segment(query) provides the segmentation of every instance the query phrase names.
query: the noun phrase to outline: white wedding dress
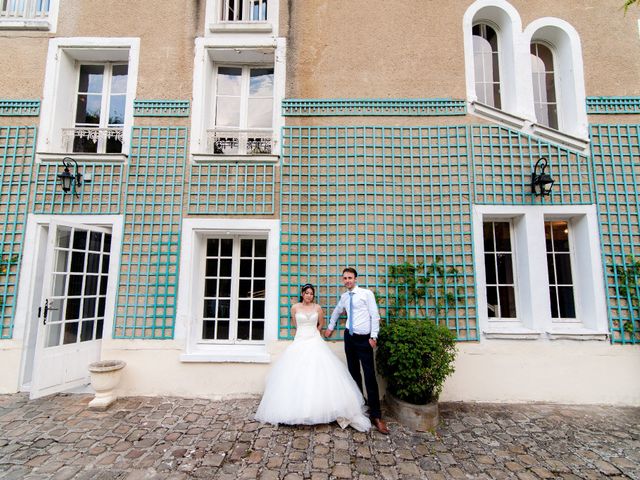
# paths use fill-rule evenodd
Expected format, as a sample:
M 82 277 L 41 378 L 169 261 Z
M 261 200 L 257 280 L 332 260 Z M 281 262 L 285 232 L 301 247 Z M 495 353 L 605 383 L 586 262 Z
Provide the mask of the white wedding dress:
M 358 431 L 367 431 L 372 427 L 369 418 L 363 414 L 364 402 L 363 396 L 348 371 L 347 367 L 330 349 L 321 336 L 317 328 L 318 314 L 296 313 L 297 331 L 294 341 L 283 353 L 281 357 L 274 365 L 267 378 L 265 391 L 255 417 L 260 422 L 275 424 L 309 425 L 330 423 L 336 420 L 343 429 L 350 425 Z

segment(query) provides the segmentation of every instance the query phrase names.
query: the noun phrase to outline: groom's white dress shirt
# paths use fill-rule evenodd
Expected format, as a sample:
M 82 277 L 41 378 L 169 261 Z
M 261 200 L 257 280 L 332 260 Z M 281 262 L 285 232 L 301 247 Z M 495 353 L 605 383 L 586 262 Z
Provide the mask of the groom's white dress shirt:
M 347 319 L 346 327 L 347 331 L 351 325 L 352 333 L 360 335 L 368 335 L 372 338 L 377 339 L 380 325 L 380 317 L 373 292 L 365 288 L 362 288 L 356 285 L 351 291 L 347 291 L 342 294 L 339 301 L 332 314 L 330 320 L 328 327 L 329 330 L 334 330 L 338 319 L 343 312 L 347 313 Z M 350 296 L 350 292 L 353 292 L 353 319 L 349 316 Z

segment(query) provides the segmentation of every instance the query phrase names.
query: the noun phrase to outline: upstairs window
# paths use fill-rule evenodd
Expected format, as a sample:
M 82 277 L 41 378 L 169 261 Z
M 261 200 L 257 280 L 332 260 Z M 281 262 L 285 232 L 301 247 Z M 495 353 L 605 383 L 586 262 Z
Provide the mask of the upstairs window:
M 551 128 L 558 129 L 558 107 L 556 94 L 553 53 L 546 45 L 539 43 L 532 43 L 530 48 L 531 52 L 531 61 L 534 104 L 536 119 L 541 124 Z
M 267 0 L 223 0 L 221 3 L 222 7 L 221 20 L 227 22 L 252 21 L 267 21 Z
M 126 100 L 127 96 L 128 64 L 120 64 L 109 63 L 105 64 L 79 64 L 78 83 L 76 95 L 76 110 L 74 127 L 63 129 L 64 142 L 67 151 L 78 153 L 122 153 L 122 147 Z
M 213 154 L 240 155 L 271 154 L 273 133 L 273 99 L 274 67 L 258 66 L 218 65 L 214 79 L 215 102 L 212 128 L 208 130 L 208 151 Z
M 46 30 L 51 32 L 55 32 L 55 25 L 57 20 L 58 0 L 0 0 L 0 29 L 25 30 Z
M 493 107 L 499 109 L 501 108 L 501 102 L 498 41 L 498 36 L 495 30 L 490 26 L 486 24 L 477 24 L 472 28 L 473 38 L 474 72 L 475 82 L 475 91 L 479 102 Z

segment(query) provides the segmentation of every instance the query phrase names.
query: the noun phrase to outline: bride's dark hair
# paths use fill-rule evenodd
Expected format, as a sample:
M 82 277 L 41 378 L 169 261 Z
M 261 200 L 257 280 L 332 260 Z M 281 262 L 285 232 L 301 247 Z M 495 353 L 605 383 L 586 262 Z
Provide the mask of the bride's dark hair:
M 303 302 L 303 295 L 309 288 L 313 292 L 314 298 L 315 300 L 315 289 L 313 285 L 309 283 L 308 283 L 301 286 L 300 295 L 300 302 Z

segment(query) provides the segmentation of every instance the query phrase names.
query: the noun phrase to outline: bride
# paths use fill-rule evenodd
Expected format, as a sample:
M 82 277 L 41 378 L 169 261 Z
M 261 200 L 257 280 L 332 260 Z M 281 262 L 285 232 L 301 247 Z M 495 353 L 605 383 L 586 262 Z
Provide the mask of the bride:
M 276 424 L 308 425 L 328 423 L 335 421 L 344 429 L 349 425 L 360 431 L 367 431 L 372 427 L 369 418 L 363 413 L 364 401 L 362 394 L 349 373 L 347 368 L 330 349 L 320 335 L 320 331 L 324 324 L 324 315 L 321 307 L 314 302 L 315 290 L 311 284 L 302 285 L 300 300 L 291 310 L 292 323 L 297 329 L 294 341 L 284 352 L 275 364 L 268 376 L 264 393 L 255 417 L 260 422 Z

